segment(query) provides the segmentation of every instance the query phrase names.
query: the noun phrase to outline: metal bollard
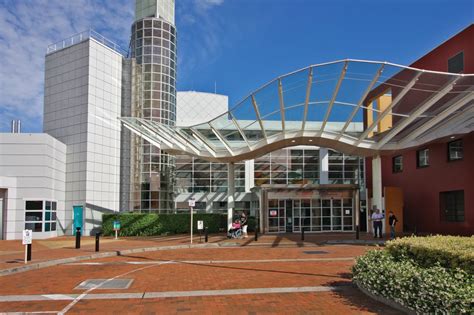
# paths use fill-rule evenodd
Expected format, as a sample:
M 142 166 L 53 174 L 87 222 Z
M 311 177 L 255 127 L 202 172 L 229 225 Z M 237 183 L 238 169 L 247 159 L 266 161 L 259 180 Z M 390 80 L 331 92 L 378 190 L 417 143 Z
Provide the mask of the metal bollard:
M 304 233 L 305 229 L 303 226 L 301 229 L 301 240 L 304 241 L 305 239 L 305 234 Z
M 101 233 L 99 232 L 97 232 L 95 236 L 95 251 L 98 252 L 99 252 L 99 245 L 100 237 Z
M 78 227 L 76 229 L 76 239 L 75 248 L 78 249 L 80 248 L 80 243 L 81 233 L 81 229 L 82 228 Z
M 359 232 L 360 234 L 360 229 L 359 225 L 356 225 L 356 238 L 358 241 L 360 237 Z
M 205 227 L 205 243 L 209 242 L 208 241 L 208 227 Z
M 258 231 L 259 227 L 257 226 L 256 225 L 255 232 L 255 241 L 258 241 Z
M 27 261 L 31 261 L 32 259 L 32 244 L 28 244 L 27 247 Z

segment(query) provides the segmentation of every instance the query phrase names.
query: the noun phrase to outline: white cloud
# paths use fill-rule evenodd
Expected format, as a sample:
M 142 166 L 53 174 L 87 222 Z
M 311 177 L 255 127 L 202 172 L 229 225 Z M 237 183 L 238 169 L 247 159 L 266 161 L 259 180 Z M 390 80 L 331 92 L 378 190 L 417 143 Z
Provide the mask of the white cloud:
M 41 131 L 43 106 L 44 60 L 47 45 L 59 41 L 72 35 L 90 28 L 94 29 L 106 37 L 128 47 L 130 28 L 133 18 L 133 1 L 127 0 L 100 1 L 96 0 L 76 0 L 72 1 L 56 0 L 37 0 L 33 1 L 19 0 L 5 0 L 0 8 L 0 50 L 2 54 L 2 63 L 0 69 L 0 131 L 8 131 L 11 119 L 18 118 L 23 120 L 23 128 L 34 131 Z

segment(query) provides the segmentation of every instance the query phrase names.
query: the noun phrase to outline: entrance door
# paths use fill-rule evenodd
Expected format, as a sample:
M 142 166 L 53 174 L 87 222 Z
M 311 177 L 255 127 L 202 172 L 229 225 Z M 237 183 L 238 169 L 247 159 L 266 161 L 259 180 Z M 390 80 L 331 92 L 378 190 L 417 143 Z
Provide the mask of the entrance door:
M 78 227 L 81 229 L 81 233 L 83 233 L 83 206 L 73 206 L 74 221 L 73 224 L 73 234 L 75 234 L 76 230 Z

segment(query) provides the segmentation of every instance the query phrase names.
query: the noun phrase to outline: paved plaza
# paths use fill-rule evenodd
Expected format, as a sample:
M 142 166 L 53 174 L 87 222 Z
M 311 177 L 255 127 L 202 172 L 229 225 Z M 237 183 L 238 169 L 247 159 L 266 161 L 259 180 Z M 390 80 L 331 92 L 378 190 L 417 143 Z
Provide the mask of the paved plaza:
M 221 236 L 212 236 L 209 243 L 199 243 L 199 237 L 193 246 L 204 246 L 200 248 L 189 247 L 189 238 L 185 236 L 157 238 L 132 238 L 120 240 L 106 239 L 102 242 L 101 252 L 132 249 L 131 253 L 96 259 L 81 260 L 28 271 L 13 273 L 1 276 L 0 297 L 0 312 L 18 312 L 110 314 L 154 314 L 192 313 L 207 314 L 255 314 L 259 313 L 316 314 L 397 314 L 398 312 L 367 297 L 350 283 L 350 269 L 356 257 L 376 247 L 366 244 L 328 244 L 322 235 L 306 235 L 304 243 L 294 235 L 284 236 L 264 235 L 256 243 L 252 238 L 241 240 L 228 240 Z M 37 241 L 35 255 L 44 260 L 50 251 L 50 260 L 74 255 L 81 256 L 94 254 L 92 239 L 85 238 L 81 250 L 73 249 L 73 240 L 70 236 L 46 241 Z M 13 242 L 1 242 L 0 255 L 2 269 L 11 268 L 13 255 L 22 258 L 14 249 Z M 343 243 L 349 240 L 347 235 L 336 235 L 330 239 Z M 140 247 L 154 250 L 140 252 Z

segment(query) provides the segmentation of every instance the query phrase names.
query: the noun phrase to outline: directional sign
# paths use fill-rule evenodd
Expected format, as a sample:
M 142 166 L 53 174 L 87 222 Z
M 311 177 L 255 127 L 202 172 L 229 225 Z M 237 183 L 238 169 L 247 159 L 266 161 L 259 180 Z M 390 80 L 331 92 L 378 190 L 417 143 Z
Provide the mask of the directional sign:
M 32 244 L 32 230 L 23 230 L 23 235 L 22 244 L 25 245 Z

